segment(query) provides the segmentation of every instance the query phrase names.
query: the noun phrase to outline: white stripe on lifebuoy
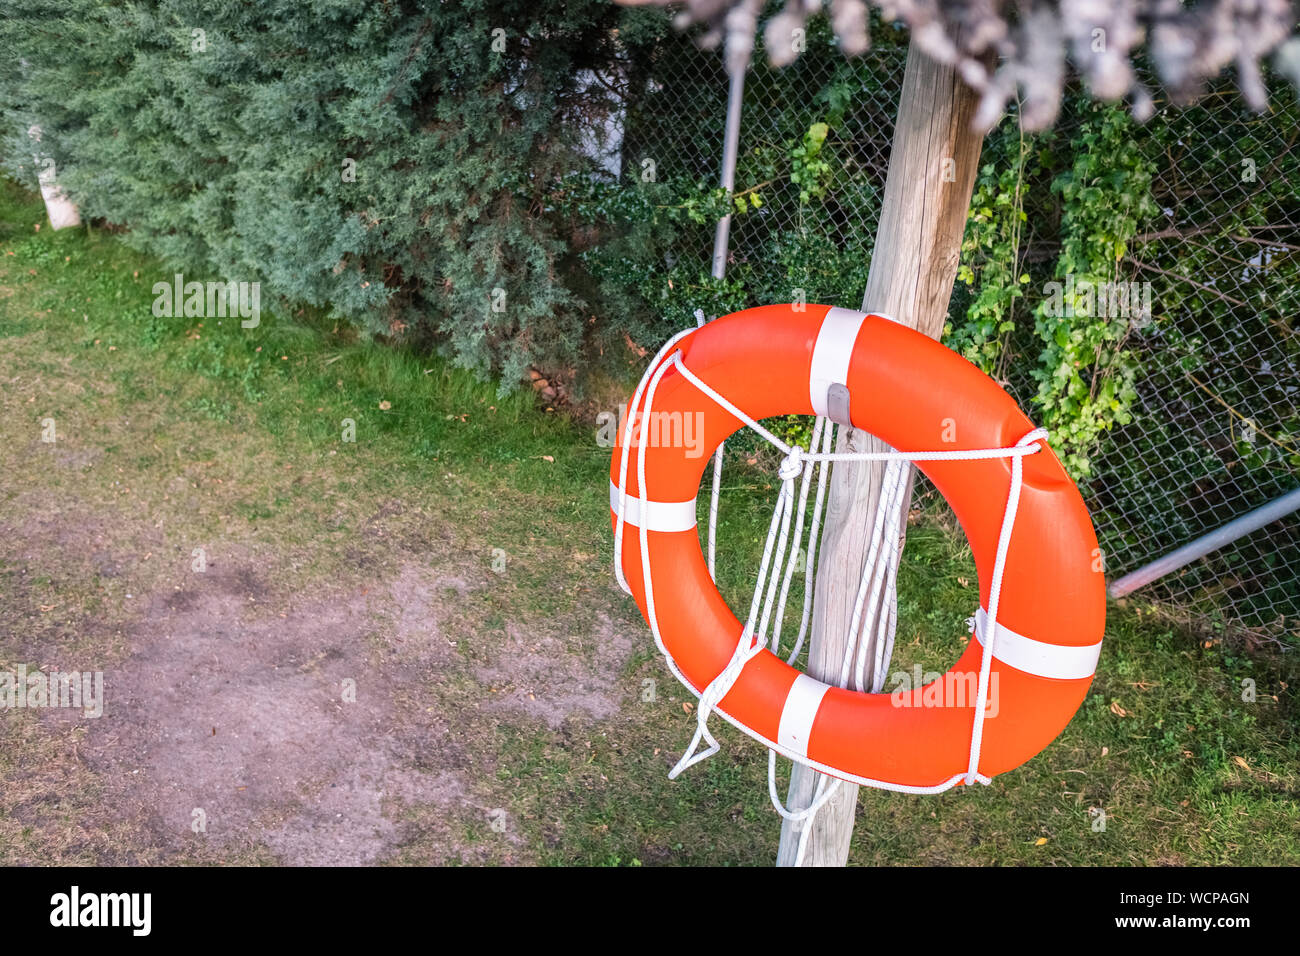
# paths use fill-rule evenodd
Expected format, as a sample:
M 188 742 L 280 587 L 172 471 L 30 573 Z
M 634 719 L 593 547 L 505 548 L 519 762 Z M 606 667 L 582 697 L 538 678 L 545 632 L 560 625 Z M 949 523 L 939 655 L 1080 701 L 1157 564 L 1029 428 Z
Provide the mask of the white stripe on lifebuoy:
M 1100 657 L 1101 643 L 1082 646 L 1061 646 L 1037 640 L 1018 633 L 999 622 L 994 649 L 994 657 L 1007 665 L 1035 676 L 1057 679 L 1077 679 L 1091 677 L 1095 672 Z M 975 637 L 983 645 L 981 635 L 986 632 L 988 623 L 986 610 L 982 607 L 977 611 Z
M 867 314 L 833 306 L 824 317 L 812 353 L 809 384 L 811 404 L 816 414 L 826 416 L 829 410 L 828 392 L 833 384 L 847 385 L 847 375 L 857 337 Z
M 789 751 L 806 757 L 813 724 L 824 696 L 831 687 L 805 674 L 799 674 L 790 688 L 783 707 L 778 730 L 778 744 Z
M 647 527 L 649 531 L 664 532 L 677 532 L 688 531 L 696 526 L 696 498 L 687 501 L 675 502 L 647 501 L 646 513 L 648 521 Z M 640 528 L 642 523 L 640 511 L 642 502 L 637 496 L 629 494 L 626 503 L 627 507 L 624 517 L 625 523 Z M 621 495 L 620 487 L 611 480 L 610 485 L 610 508 L 618 515 Z

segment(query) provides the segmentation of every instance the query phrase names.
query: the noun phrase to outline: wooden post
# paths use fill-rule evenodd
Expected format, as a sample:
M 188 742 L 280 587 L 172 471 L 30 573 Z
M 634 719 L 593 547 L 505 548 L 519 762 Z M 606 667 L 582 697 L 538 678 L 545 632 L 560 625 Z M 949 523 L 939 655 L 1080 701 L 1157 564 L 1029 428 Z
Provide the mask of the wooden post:
M 862 309 L 887 315 L 936 339 L 941 336 L 960 255 L 960 249 L 983 139 L 970 129 L 978 98 L 955 75 L 953 70 L 930 59 L 913 44 L 908 54 L 881 215 Z M 885 463 L 835 464 L 819 558 L 810 639 L 809 674 L 836 684 L 845 652 L 852 611 L 884 476 Z M 814 818 L 802 866 L 842 866 L 847 862 L 859 786 L 844 782 Z M 792 810 L 809 806 L 820 773 L 795 764 L 787 804 Z M 800 827 L 783 822 L 777 865 L 795 866 Z M 841 437 L 837 451 L 887 450 L 887 446 L 863 431 L 851 430 Z M 867 642 L 875 632 L 875 621 L 864 616 L 860 633 Z M 910 475 L 904 510 L 910 506 Z

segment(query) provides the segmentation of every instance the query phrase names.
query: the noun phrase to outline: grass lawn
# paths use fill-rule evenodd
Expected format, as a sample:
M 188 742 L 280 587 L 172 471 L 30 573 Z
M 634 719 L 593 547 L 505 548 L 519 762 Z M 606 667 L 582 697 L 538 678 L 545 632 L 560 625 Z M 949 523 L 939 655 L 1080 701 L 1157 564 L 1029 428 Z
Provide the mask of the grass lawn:
M 780 824 L 767 799 L 763 749 L 718 720 L 723 753 L 672 782 L 665 777 L 694 729 L 688 698 L 657 657 L 646 626 L 612 580 L 607 502 L 607 457 L 594 423 L 543 410 L 529 393 L 505 396 L 444 363 L 361 341 L 347 328 L 320 317 L 265 314 L 255 330 L 227 320 L 154 317 L 152 286 L 175 272 L 98 230 L 49 231 L 39 198 L 0 180 L 0 666 L 104 672 L 105 714 L 94 720 L 61 710 L 0 712 L 0 863 L 317 863 L 770 864 Z M 927 798 L 864 791 L 850 860 L 855 864 L 1300 864 L 1300 743 L 1292 656 L 1229 647 L 1113 606 L 1099 672 L 1080 714 L 1050 749 L 991 785 Z M 898 663 L 945 667 L 958 655 L 977 596 L 965 541 L 940 521 L 913 526 L 902 566 Z M 720 571 L 725 592 L 738 597 L 768 518 L 770 479 L 742 465 L 730 472 Z M 1255 681 L 1255 700 L 1243 700 L 1243 679 Z

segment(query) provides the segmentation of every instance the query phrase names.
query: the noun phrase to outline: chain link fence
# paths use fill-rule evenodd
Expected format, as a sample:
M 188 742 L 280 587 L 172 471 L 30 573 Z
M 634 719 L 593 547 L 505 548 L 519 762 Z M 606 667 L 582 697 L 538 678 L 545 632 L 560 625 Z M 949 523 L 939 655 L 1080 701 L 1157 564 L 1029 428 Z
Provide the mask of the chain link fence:
M 1116 262 L 1116 277 L 1151 295 L 1150 321 L 1135 322 L 1120 345 L 1140 356 L 1130 420 L 1107 431 L 1092 456 L 1092 474 L 1081 480 L 1113 580 L 1300 486 L 1300 333 L 1300 131 L 1293 92 L 1278 85 L 1273 102 L 1286 104 L 1287 116 L 1249 114 L 1229 86 L 1185 110 L 1161 104 L 1158 114 L 1134 135 L 1153 172 L 1150 192 L 1158 211 Z M 761 200 L 732 219 L 727 280 L 742 285 L 745 306 L 796 297 L 856 307 L 861 299 L 875 235 L 907 50 L 906 33 L 877 24 L 870 53 L 846 62 L 828 36 L 810 32 L 807 49 L 791 67 L 772 69 L 760 50 L 746 82 L 736 180 L 737 195 Z M 1300 513 L 1293 513 L 1135 592 L 1130 599 L 1148 602 L 1204 630 L 1222 629 L 1295 644 L 1300 637 Z M 662 40 L 651 68 L 628 103 L 622 153 L 625 176 L 651 156 L 660 177 L 718 184 L 728 84 L 719 53 L 698 50 L 689 39 L 675 35 Z M 1027 291 L 1014 316 L 1031 334 L 1010 334 L 1001 368 L 1005 383 L 1032 415 L 1033 310 L 1042 293 Z M 1055 265 L 1050 230 L 1030 220 L 1018 251 L 1037 288 Z M 681 232 L 670 253 L 673 263 L 697 263 L 706 274 L 712 254 L 713 225 Z M 1069 143 L 1081 120 L 1067 110 L 1053 135 L 1058 149 Z M 923 508 L 943 507 L 938 496 L 917 485 Z M 949 318 L 955 326 L 964 320 L 959 296 Z M 1050 183 L 1034 187 L 1051 206 Z M 817 145 L 818 123 L 828 124 L 824 141 Z
M 1253 115 L 1226 89 L 1185 110 L 1166 108 L 1152 121 L 1152 134 L 1140 140 L 1156 171 L 1152 188 L 1159 215 L 1130 247 L 1122 264 L 1135 281 L 1152 283 L 1155 321 L 1135 335 L 1132 345 L 1144 355 L 1132 422 L 1108 435 L 1100 451 L 1089 500 L 1109 555 L 1112 576 L 1145 564 L 1300 486 L 1300 206 L 1300 151 L 1296 127 L 1279 115 Z M 1179 608 L 1197 619 L 1269 636 L 1300 636 L 1300 513 L 1295 512 L 1151 584 L 1137 595 Z M 1295 104 L 1295 94 L 1279 84 L 1274 91 L 1274 104 Z

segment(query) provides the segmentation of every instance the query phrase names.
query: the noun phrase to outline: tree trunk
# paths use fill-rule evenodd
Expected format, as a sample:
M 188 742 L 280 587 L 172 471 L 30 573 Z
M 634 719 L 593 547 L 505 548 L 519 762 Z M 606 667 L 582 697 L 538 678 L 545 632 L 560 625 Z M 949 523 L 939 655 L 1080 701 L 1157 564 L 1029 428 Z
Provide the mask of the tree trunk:
M 948 68 L 933 61 L 912 45 L 908 55 L 881 214 L 862 309 L 887 315 L 936 339 L 941 336 L 960 255 L 960 248 L 983 139 L 970 128 L 978 99 Z M 868 462 L 834 464 L 819 560 L 810 637 L 809 674 L 826 682 L 837 683 L 847 644 L 853 606 L 870 538 L 886 464 Z M 842 866 L 847 862 L 859 787 L 845 782 L 814 818 L 802 866 Z M 820 774 L 796 763 L 793 769 L 787 805 L 793 810 L 809 806 Z M 887 450 L 887 446 L 864 431 L 845 429 L 837 447 L 839 451 Z M 795 865 L 801 825 L 783 822 L 777 865 Z M 865 614 L 859 633 L 864 641 L 871 641 L 877 623 Z M 903 509 L 910 507 L 911 473 Z
M 51 225 L 54 230 L 80 225 L 81 221 L 77 207 L 68 198 L 56 181 L 54 161 L 46 155 L 33 154 L 38 168 L 38 184 L 44 200 Z M 33 125 L 28 131 L 29 137 L 35 145 L 40 143 L 42 133 L 40 125 Z

